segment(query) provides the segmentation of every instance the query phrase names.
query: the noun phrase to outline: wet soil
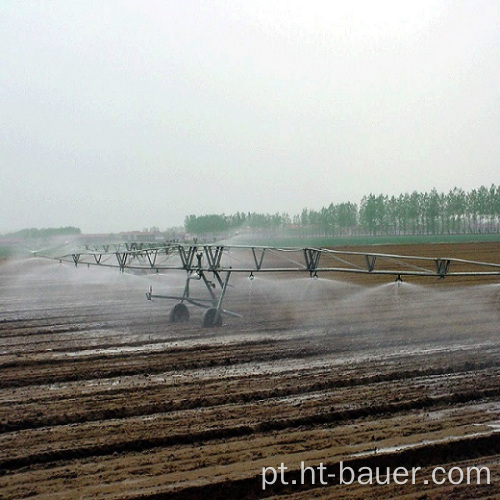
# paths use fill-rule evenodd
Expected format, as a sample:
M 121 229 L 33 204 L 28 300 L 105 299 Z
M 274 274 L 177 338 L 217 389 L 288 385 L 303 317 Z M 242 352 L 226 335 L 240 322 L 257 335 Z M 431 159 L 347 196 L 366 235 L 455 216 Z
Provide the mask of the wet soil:
M 151 285 L 157 293 L 182 293 L 183 275 L 178 273 L 151 276 L 129 275 L 105 268 L 76 268 L 40 259 L 3 262 L 0 266 L 0 498 L 295 498 L 500 498 L 500 280 L 469 278 L 451 280 L 409 279 L 399 285 L 389 278 L 334 275 L 315 279 L 289 274 L 233 278 L 224 307 L 242 314 L 243 318 L 225 316 L 222 328 L 202 329 L 202 310 L 190 307 L 191 321 L 173 325 L 167 320 L 175 301 L 146 301 L 145 293 Z M 490 244 L 465 245 L 379 246 L 371 251 L 405 254 L 443 256 L 494 262 L 500 262 L 500 245 Z M 340 464 L 354 468 L 421 467 L 415 484 L 338 484 Z M 490 467 L 490 484 L 432 484 L 430 471 L 437 466 L 449 468 Z M 286 465 L 283 478 L 262 490 L 262 468 Z M 336 477 L 319 484 L 319 464 Z M 302 479 L 301 462 L 317 471 L 314 485 L 311 470 Z M 204 294 L 193 285 L 193 294 Z

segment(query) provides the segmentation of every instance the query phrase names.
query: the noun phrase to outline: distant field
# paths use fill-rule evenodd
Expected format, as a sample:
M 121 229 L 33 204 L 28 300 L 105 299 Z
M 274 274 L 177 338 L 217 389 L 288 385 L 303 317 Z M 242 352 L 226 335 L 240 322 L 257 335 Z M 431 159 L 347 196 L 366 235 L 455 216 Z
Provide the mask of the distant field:
M 395 244 L 401 245 L 412 244 L 456 243 L 483 242 L 500 242 L 500 234 L 475 234 L 429 235 L 410 235 L 366 236 L 330 237 L 311 237 L 277 238 L 267 237 L 247 239 L 242 238 L 238 243 L 245 244 L 277 246 L 288 247 L 300 247 L 304 246 L 321 247 L 349 246 Z

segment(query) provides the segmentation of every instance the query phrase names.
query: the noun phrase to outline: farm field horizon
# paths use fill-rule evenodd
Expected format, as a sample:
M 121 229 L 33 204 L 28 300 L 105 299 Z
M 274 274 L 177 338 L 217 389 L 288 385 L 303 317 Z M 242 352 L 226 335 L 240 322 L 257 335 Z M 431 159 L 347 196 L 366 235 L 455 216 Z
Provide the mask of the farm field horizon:
M 120 274 L 118 270 L 80 267 L 34 258 L 0 261 L 0 497 L 4 498 L 282 498 L 494 498 L 499 496 L 500 448 L 500 281 L 499 277 L 437 278 L 409 277 L 397 284 L 392 277 L 331 274 L 312 279 L 302 274 L 257 274 L 252 282 L 242 275 L 233 278 L 226 300 L 227 308 L 242 314 L 243 318 L 225 317 L 222 328 L 201 328 L 202 311 L 191 307 L 190 323 L 171 324 L 168 317 L 174 301 L 147 301 L 145 295 L 150 286 L 160 293 L 182 293 L 185 273 L 175 272 L 156 275 Z M 461 259 L 500 263 L 500 244 L 496 242 L 409 243 L 347 246 L 351 250 Z M 421 467 L 416 483 L 361 484 L 311 483 L 310 477 L 302 484 L 301 463 L 317 469 L 321 463 L 338 476 L 339 463 L 354 468 Z M 430 471 L 436 466 L 447 470 L 486 467 L 491 471 L 491 484 L 432 484 Z M 263 470 L 277 469 L 282 463 L 287 467 L 282 479 L 264 485 Z

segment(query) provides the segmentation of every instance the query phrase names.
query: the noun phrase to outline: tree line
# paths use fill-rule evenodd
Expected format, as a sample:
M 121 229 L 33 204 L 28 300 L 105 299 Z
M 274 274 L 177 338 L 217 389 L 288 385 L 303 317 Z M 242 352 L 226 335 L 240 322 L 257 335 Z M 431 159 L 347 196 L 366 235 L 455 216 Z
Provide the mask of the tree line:
M 304 208 L 301 213 L 291 216 L 286 213 L 267 214 L 238 212 L 231 215 L 190 215 L 185 218 L 185 231 L 195 235 L 230 233 L 238 230 L 284 232 L 309 236 L 371 235 L 450 234 L 487 232 L 500 233 L 500 187 L 493 184 L 488 188 L 484 186 L 467 192 L 460 188 L 455 187 L 447 193 L 439 192 L 434 188 L 429 192 L 402 193 L 398 197 L 371 193 L 363 197 L 360 203 L 346 202 L 330 205 L 317 210 Z
M 34 228 L 28 228 L 24 229 L 14 232 L 5 234 L 5 237 L 14 238 L 32 239 L 47 238 L 54 236 L 79 235 L 81 234 L 80 228 L 71 226 L 65 226 L 67 227 L 51 228 L 44 228 L 40 229 Z

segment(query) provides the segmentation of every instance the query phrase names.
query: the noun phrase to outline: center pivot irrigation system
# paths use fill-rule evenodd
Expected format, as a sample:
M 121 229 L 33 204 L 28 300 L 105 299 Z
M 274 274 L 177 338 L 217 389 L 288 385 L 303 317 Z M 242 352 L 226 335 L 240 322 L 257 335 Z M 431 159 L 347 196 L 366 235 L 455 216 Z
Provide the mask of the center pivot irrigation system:
M 159 273 L 165 271 L 184 271 L 186 275 L 185 287 L 181 296 L 154 294 L 151 287 L 146 294 L 147 299 L 168 299 L 178 301 L 170 313 L 170 322 L 184 322 L 189 320 L 189 311 L 185 303 L 207 309 L 203 318 L 203 327 L 222 326 L 222 314 L 238 317 L 242 316 L 222 307 L 232 273 L 244 273 L 252 280 L 255 273 L 288 273 L 295 272 L 308 273 L 310 277 L 317 278 L 320 273 L 334 272 L 393 276 L 399 284 L 405 276 L 435 277 L 439 278 L 463 276 L 500 276 L 500 264 L 450 258 L 440 258 L 343 251 L 319 248 L 282 248 L 262 246 L 243 246 L 170 244 L 158 245 L 133 243 L 129 244 L 97 245 L 91 248 L 88 244 L 84 250 L 57 257 L 43 256 L 63 262 L 71 262 L 75 265 L 91 265 L 117 268 L 122 272 L 127 270 Z M 208 298 L 195 298 L 190 295 L 190 284 L 192 280 L 202 281 L 208 293 Z

